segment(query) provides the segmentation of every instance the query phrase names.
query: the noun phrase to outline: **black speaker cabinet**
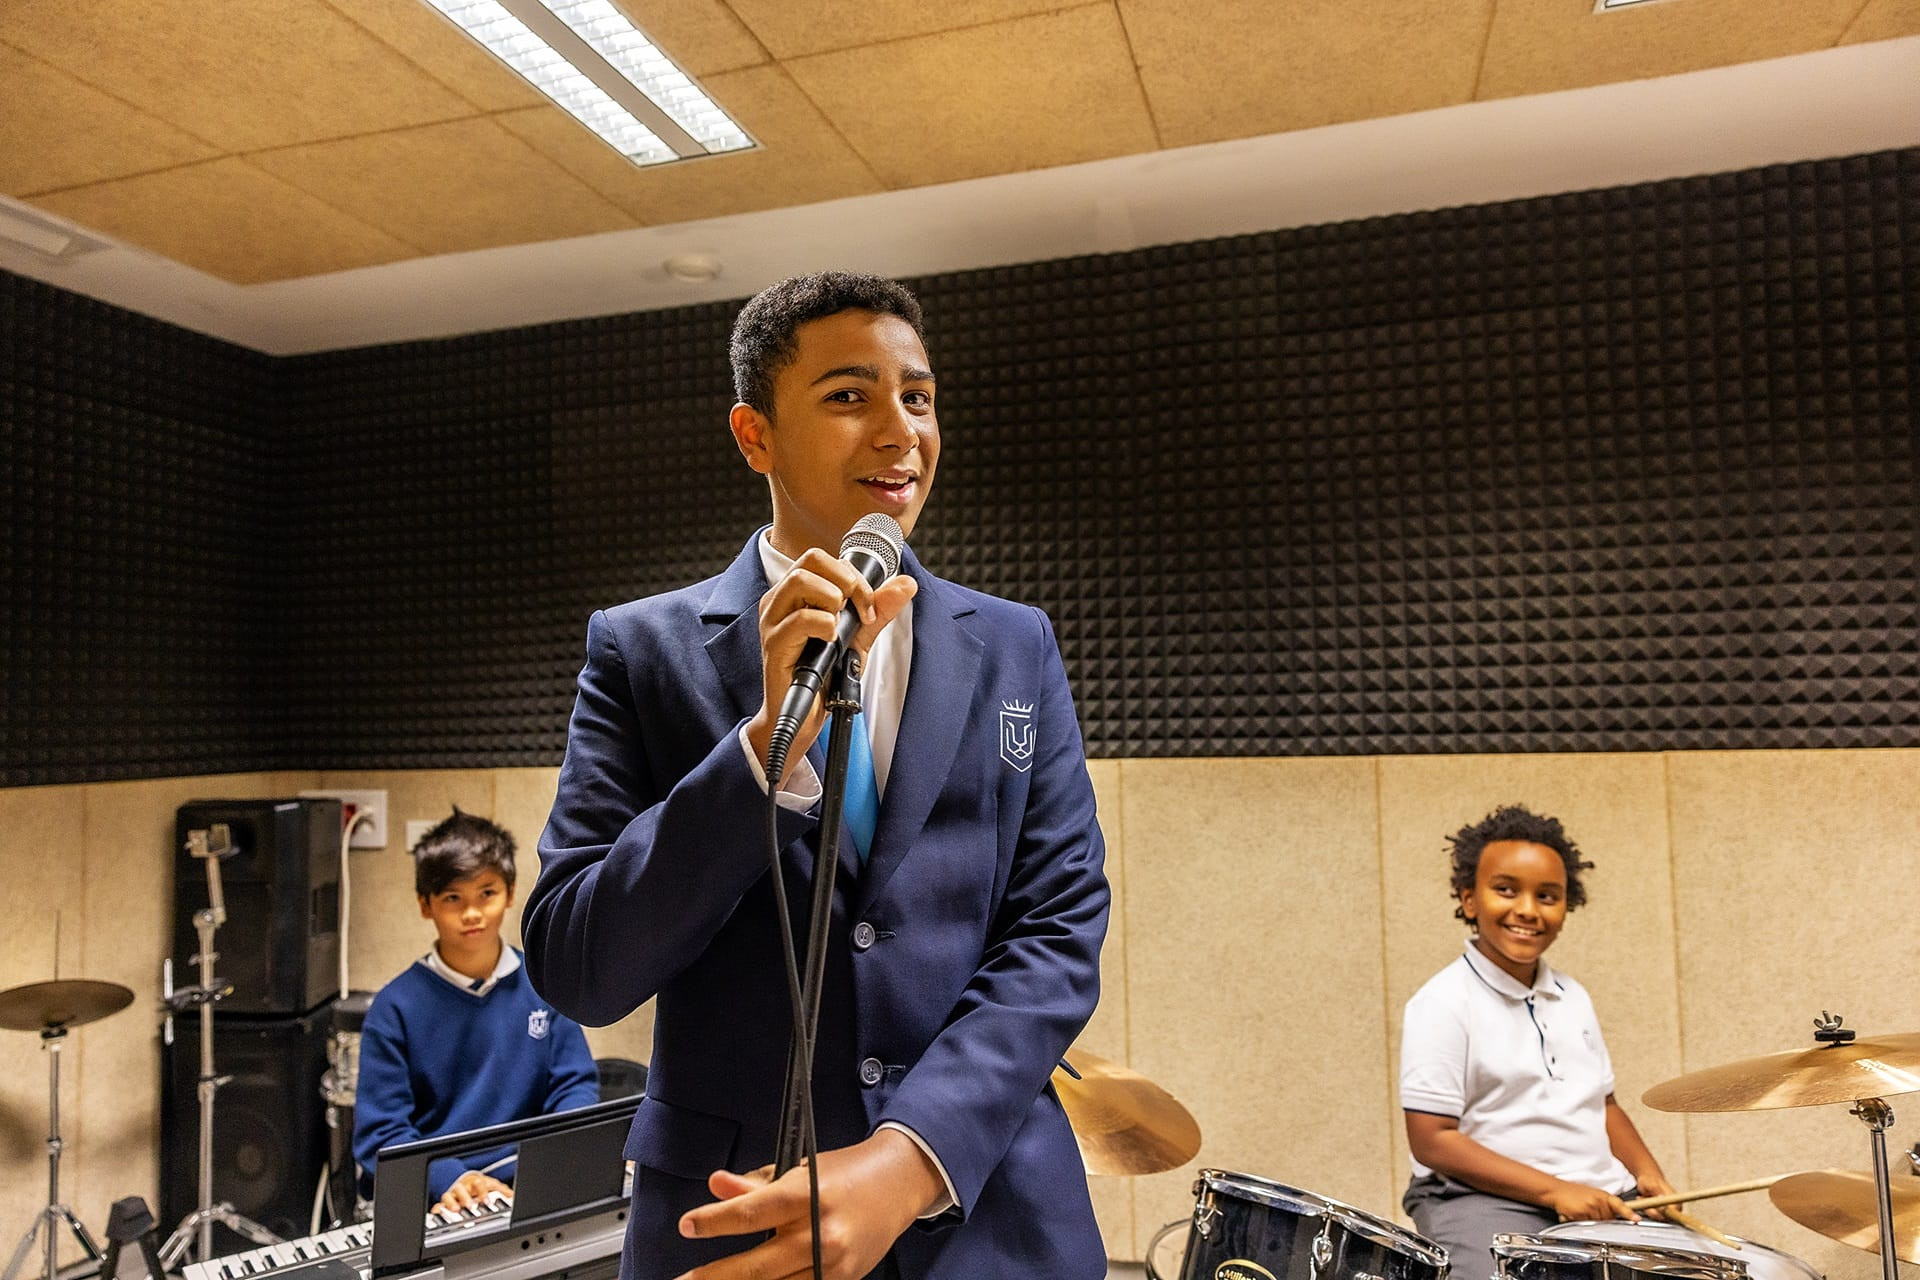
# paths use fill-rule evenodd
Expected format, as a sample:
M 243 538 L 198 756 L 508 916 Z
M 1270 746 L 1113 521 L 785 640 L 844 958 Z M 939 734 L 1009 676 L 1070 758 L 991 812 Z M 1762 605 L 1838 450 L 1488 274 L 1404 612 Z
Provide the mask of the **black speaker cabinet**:
M 330 1011 L 324 1007 L 305 1016 L 285 1018 L 215 1018 L 214 1063 L 217 1074 L 232 1077 L 216 1094 L 213 1139 L 213 1201 L 229 1201 L 236 1211 L 288 1239 L 307 1235 L 315 1189 L 330 1152 L 320 1080 L 325 1070 Z M 199 1113 L 199 1039 L 197 1014 L 175 1020 L 175 1044 L 163 1048 L 160 1169 L 162 1232 L 169 1231 L 197 1206 Z M 215 1225 L 216 1254 L 256 1247 L 225 1227 Z
M 227 919 L 216 937 L 216 978 L 233 982 L 235 991 L 216 1006 L 219 1016 L 303 1014 L 338 993 L 339 934 L 338 930 L 341 805 L 337 800 L 285 799 L 271 800 L 194 801 L 177 809 L 174 869 L 174 982 L 181 987 L 199 982 L 200 974 L 192 959 L 199 949 L 192 916 L 208 904 L 207 863 L 187 853 L 188 832 L 226 822 L 238 851 L 220 862 Z

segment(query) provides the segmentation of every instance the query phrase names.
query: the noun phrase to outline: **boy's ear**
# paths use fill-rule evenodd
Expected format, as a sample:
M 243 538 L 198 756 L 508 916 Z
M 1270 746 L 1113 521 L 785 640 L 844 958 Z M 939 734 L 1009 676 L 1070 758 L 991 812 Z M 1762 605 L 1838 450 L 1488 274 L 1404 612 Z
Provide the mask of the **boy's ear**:
M 430 898 L 426 895 L 416 895 L 419 906 L 420 914 L 423 919 L 432 919 L 432 912 Z
M 1475 922 L 1476 916 L 1475 890 L 1470 888 L 1460 890 L 1458 896 L 1463 914 L 1469 923 Z
M 729 413 L 729 427 L 739 450 L 752 469 L 759 474 L 771 474 L 772 465 L 768 442 L 770 419 L 758 410 L 743 402 L 737 402 Z

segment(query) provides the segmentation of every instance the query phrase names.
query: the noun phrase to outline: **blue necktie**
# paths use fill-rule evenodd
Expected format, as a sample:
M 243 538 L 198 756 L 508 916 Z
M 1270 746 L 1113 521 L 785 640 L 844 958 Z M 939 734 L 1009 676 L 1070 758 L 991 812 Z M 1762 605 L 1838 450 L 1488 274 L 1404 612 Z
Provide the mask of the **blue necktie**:
M 843 822 L 854 840 L 862 867 L 867 862 L 876 828 L 879 803 L 873 759 L 863 712 L 853 718 L 843 806 Z

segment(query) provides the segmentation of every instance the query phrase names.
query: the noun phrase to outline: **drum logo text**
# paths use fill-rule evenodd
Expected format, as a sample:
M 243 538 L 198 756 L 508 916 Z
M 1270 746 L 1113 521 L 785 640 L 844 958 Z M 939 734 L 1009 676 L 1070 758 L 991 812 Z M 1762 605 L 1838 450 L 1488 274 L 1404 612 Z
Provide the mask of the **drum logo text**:
M 1219 1264 L 1214 1274 L 1214 1280 L 1276 1280 L 1275 1274 L 1257 1263 L 1244 1259 L 1231 1259 Z

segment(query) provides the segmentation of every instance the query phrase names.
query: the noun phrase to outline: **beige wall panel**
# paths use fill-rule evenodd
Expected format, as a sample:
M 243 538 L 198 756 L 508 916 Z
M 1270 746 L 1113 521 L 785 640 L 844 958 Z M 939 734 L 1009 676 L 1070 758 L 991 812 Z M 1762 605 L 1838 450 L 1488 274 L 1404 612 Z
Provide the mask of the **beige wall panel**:
M 767 63 L 769 53 L 724 0 L 618 0 L 632 21 L 687 74 L 703 78 L 714 73 Z
M 263 169 L 367 223 L 432 253 L 451 253 L 504 245 L 565 238 L 631 228 L 634 220 L 491 120 L 470 120 L 258 154 L 250 158 Z
M 7 110 L 0 112 L 0 191 L 16 196 L 101 181 L 214 156 L 216 149 L 48 65 L 0 44 L 0 84 L 5 84 Z
M 1617 1095 L 1675 1185 L 1687 1186 L 1686 1132 L 1679 1118 L 1651 1111 L 1637 1101 L 1647 1087 L 1681 1072 L 1674 914 L 1663 756 L 1654 754 L 1389 757 L 1380 761 L 1380 800 L 1392 1102 L 1394 1198 L 1404 1191 L 1410 1169 L 1397 1092 L 1401 1016 L 1406 1002 L 1432 975 L 1458 956 L 1467 928 L 1451 914 L 1447 836 L 1502 804 L 1517 802 L 1560 820 L 1594 868 L 1584 874 L 1590 901 L 1572 914 L 1547 959 L 1580 981 L 1593 997 L 1616 1073 Z
M 323 3 L 307 0 L 265 4 L 249 0 L 202 0 L 188 5 L 162 0 L 13 0 L 6 9 L 8 42 L 227 151 L 242 151 L 359 134 L 470 115 L 473 108 L 373 35 Z
M 481 817 L 493 817 L 493 771 L 469 770 L 327 773 L 315 785 L 330 789 L 384 789 L 388 791 L 388 846 L 383 850 L 356 850 L 351 854 L 350 953 L 351 981 L 355 988 L 377 990 L 430 947 L 435 937 L 432 922 L 421 918 L 414 890 L 413 863 L 405 843 L 405 824 L 411 819 L 439 820 L 448 816 L 454 806 Z
M 1401 0 L 1292 0 L 1283 6 L 1256 0 L 1118 0 L 1162 143 L 1170 147 L 1271 133 L 1438 107 L 1469 100 L 1493 0 L 1408 4 Z
M 84 1051 L 84 1066 L 68 1096 L 85 1129 L 84 1152 L 71 1189 L 73 1207 L 92 1228 L 102 1229 L 113 1200 L 139 1193 L 157 1206 L 159 1035 L 160 965 L 171 944 L 175 810 L 192 800 L 291 796 L 314 781 L 311 773 L 270 773 L 191 777 L 96 784 L 82 788 L 86 805 L 84 856 L 86 976 L 121 983 L 136 992 L 130 1009 L 75 1033 Z M 193 1044 L 197 1020 L 176 1021 L 176 1035 Z M 197 969 L 175 974 L 176 985 L 198 981 Z
M 1125 862 L 1122 845 L 1121 802 L 1121 763 L 1115 760 L 1096 760 L 1088 762 L 1106 853 L 1106 869 L 1112 896 L 1108 931 L 1101 955 L 1101 997 L 1095 1012 L 1076 1044 L 1088 1051 L 1121 1063 L 1129 1062 L 1125 911 Z M 1133 1178 L 1093 1177 L 1088 1180 L 1096 1217 L 1110 1257 L 1132 1257 L 1134 1230 Z
M 786 64 L 798 83 L 887 185 L 897 189 L 1149 151 L 1156 145 L 1125 37 L 1113 8 L 1101 4 L 963 30 L 793 60 Z
M 1136 1255 L 1156 1225 L 1190 1214 L 1193 1169 L 1199 1165 L 1230 1168 L 1327 1194 L 1381 1213 L 1390 1207 L 1386 1046 L 1374 765 L 1366 759 L 1287 759 L 1283 760 L 1124 761 L 1121 770 L 1127 894 L 1127 951 L 1131 1065 L 1172 1092 L 1192 1111 L 1204 1135 L 1199 1159 L 1181 1170 L 1136 1180 Z
M 1920 35 L 1920 0 L 1868 0 L 1866 6 L 1845 32 L 1839 43 L 1855 43 L 1916 35 Z
M 1831 47 L 1860 8 L 1860 0 L 1690 0 L 1675 4 L 1648 4 L 1596 15 L 1588 0 L 1498 0 L 1477 94 L 1482 100 L 1667 75 Z
M 883 189 L 873 174 L 783 70 L 770 66 L 707 76 L 703 82 L 716 101 L 746 128 L 759 144 L 756 150 L 645 167 L 634 166 L 557 107 L 502 114 L 495 120 L 645 225 L 661 225 L 872 193 Z
M 473 106 L 488 111 L 511 109 L 548 101 L 546 97 L 424 0 L 323 0 L 327 4 L 425 72 L 428 76 Z
M 827 51 L 916 38 L 943 31 L 999 23 L 1005 20 L 1073 7 L 1073 0 L 955 0 L 935 6 L 912 0 L 815 0 L 803 5 L 784 0 L 728 0 L 731 7 L 775 57 L 783 59 Z M 1095 7 L 1108 7 L 1104 0 Z
M 418 256 L 420 251 L 237 159 L 225 159 L 36 197 L 31 203 L 47 211 L 235 283 L 249 284 L 380 264 Z
M 83 865 L 84 797 L 81 787 L 52 786 L 0 790 L 0 862 L 11 903 L 0 937 L 0 989 L 61 978 L 92 977 L 84 968 Z M 48 1117 L 48 1059 L 37 1036 L 27 1032 L 0 1031 L 0 1237 L 0 1247 L 9 1250 L 46 1200 L 45 1164 Z M 74 1166 L 88 1154 L 78 1148 L 82 1127 L 75 1109 L 81 1052 L 101 1023 L 71 1033 L 62 1052 L 63 1131 L 69 1145 L 63 1168 L 63 1193 L 72 1194 Z M 82 1256 L 69 1242 L 61 1251 L 62 1262 Z M 39 1254 L 26 1265 L 37 1273 Z
M 1811 1044 L 1811 1022 L 1823 1009 L 1840 1013 L 1863 1034 L 1920 1031 L 1920 894 L 1914 866 L 1920 843 L 1920 750 L 1674 753 L 1670 760 L 1685 1067 L 1691 1070 Z M 1817 1167 L 1870 1168 L 1865 1128 L 1840 1106 L 1811 1109 L 1689 1118 L 1693 1178 L 1708 1185 Z M 1744 1196 L 1702 1207 L 1702 1215 L 1722 1228 L 1804 1256 L 1835 1280 L 1864 1280 L 1878 1271 L 1873 1256 L 1822 1239 L 1777 1214 L 1763 1196 Z M 1890 1136 L 1896 1148 L 1912 1142 L 1913 1098 L 1894 1098 L 1897 1125 Z

